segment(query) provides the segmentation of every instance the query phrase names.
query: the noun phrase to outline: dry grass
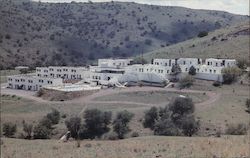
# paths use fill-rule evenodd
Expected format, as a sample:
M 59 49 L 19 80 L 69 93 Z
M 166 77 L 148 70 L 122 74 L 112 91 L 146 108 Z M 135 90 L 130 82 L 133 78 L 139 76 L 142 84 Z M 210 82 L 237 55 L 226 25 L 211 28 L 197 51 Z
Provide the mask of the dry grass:
M 247 136 L 222 136 L 221 138 L 201 137 L 195 137 L 191 138 L 185 137 L 160 137 L 152 136 L 152 131 L 143 128 L 141 121 L 145 111 L 151 107 L 136 98 L 134 92 L 130 93 L 127 98 L 131 101 L 139 101 L 136 105 L 123 103 L 115 104 L 104 100 L 108 99 L 115 100 L 116 95 L 122 99 L 126 99 L 123 93 L 105 96 L 103 102 L 99 103 L 100 99 L 92 99 L 99 102 L 92 102 L 88 104 L 88 108 L 98 108 L 102 110 L 111 110 L 114 116 L 117 111 L 126 110 L 133 112 L 135 115 L 130 124 L 132 131 L 138 132 L 140 136 L 148 136 L 131 139 L 127 139 L 119 141 L 81 141 L 81 148 L 77 148 L 75 142 L 63 143 L 59 143 L 55 140 L 33 140 L 29 141 L 16 139 L 4 139 L 3 151 L 4 157 L 75 157 L 104 157 L 113 158 L 138 157 L 169 157 L 211 157 L 215 156 L 220 157 L 234 157 L 247 156 L 249 147 Z M 211 87 L 212 82 L 202 81 L 196 81 L 194 86 L 190 89 L 207 90 L 220 94 L 220 98 L 204 109 L 196 113 L 196 117 L 200 119 L 202 128 L 199 135 L 208 135 L 215 132 L 219 129 L 224 130 L 227 124 L 236 123 L 248 123 L 250 115 L 245 112 L 245 101 L 249 93 L 249 88 L 245 85 L 236 84 L 228 86 L 224 84 L 221 88 Z M 23 120 L 30 122 L 36 122 L 50 111 L 52 107 L 58 109 L 61 113 L 69 115 L 77 115 L 86 104 L 82 103 L 50 102 L 38 102 L 17 97 L 7 96 L 2 96 L 2 111 L 1 116 L 3 122 L 9 121 L 18 123 L 18 133 L 22 132 L 21 124 Z M 167 98 L 175 94 L 165 93 L 154 93 L 152 99 L 159 103 L 162 101 L 157 100 L 159 96 Z M 60 133 L 53 138 L 58 138 L 61 133 L 65 130 L 64 119 L 61 119 L 56 130 Z M 137 93 L 139 99 L 141 95 L 145 97 L 145 94 Z M 151 95 L 150 90 L 146 96 L 150 99 L 147 95 Z M 151 99 L 152 106 L 154 105 Z M 210 129 L 206 130 L 207 126 Z M 197 107 L 198 109 L 204 107 Z
M 249 143 L 247 140 L 247 136 L 226 136 L 219 138 L 205 137 L 167 137 L 152 136 L 148 137 L 144 137 L 134 138 L 116 141 L 90 141 L 86 140 L 80 142 L 80 147 L 77 148 L 75 140 L 67 143 L 60 143 L 56 140 L 30 140 L 32 141 L 16 139 L 3 139 L 3 157 L 30 158 L 36 157 L 37 158 L 51 157 L 70 158 L 79 158 L 83 157 L 88 158 L 129 158 L 134 158 L 145 157 L 143 158 L 162 157 L 171 158 L 176 157 L 187 158 L 214 157 L 227 157 L 225 158 L 245 157 L 249 156 Z

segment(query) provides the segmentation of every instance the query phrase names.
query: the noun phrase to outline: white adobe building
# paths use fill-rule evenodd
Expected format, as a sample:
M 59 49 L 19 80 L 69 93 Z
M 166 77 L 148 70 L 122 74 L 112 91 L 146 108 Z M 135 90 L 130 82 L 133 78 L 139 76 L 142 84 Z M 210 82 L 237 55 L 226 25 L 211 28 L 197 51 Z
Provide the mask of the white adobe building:
M 191 66 L 192 66 L 196 69 L 196 73 L 195 78 L 209 80 L 218 81 L 222 81 L 222 76 L 221 72 L 223 68 L 236 66 L 236 60 L 232 59 L 220 59 L 208 58 L 203 63 L 202 59 L 194 58 L 181 58 L 177 59 L 154 59 L 152 64 L 133 64 L 131 59 L 98 59 L 98 66 L 90 66 L 89 68 L 83 67 L 68 67 L 64 66 L 60 67 L 59 66 L 39 67 L 36 68 L 36 73 L 34 74 L 8 76 L 8 87 L 17 89 L 32 90 L 39 90 L 41 87 L 49 85 L 54 86 L 63 86 L 63 80 L 83 80 L 80 82 L 86 82 L 100 84 L 102 85 L 115 84 L 118 82 L 132 82 L 163 83 L 169 80 L 171 77 L 172 66 L 178 64 L 181 69 L 181 75 L 184 75 L 188 73 Z
M 180 58 L 178 59 L 154 59 L 153 64 L 156 65 L 160 65 L 165 66 L 167 70 L 174 65 L 177 64 L 180 66 L 182 74 L 183 73 L 188 73 L 191 66 L 192 66 L 196 69 L 196 73 L 195 78 L 208 80 L 212 80 L 217 81 L 217 80 L 222 81 L 222 76 L 221 72 L 223 68 L 231 67 L 236 66 L 236 60 L 234 59 L 220 59 L 210 58 L 206 59 L 204 63 L 203 63 L 202 59 L 196 58 Z M 171 71 L 166 71 L 169 72 Z M 168 78 L 170 77 L 169 75 Z
M 110 81 L 121 76 L 125 73 L 125 68 L 132 64 L 133 59 L 99 59 L 98 62 L 98 66 L 90 66 L 89 71 L 89 77 L 85 79 L 88 82 L 96 82 L 97 84 L 101 84 L 105 85 L 109 84 Z
M 37 91 L 42 87 L 46 85 L 57 86 L 63 85 L 63 81 L 62 78 L 56 78 L 42 77 L 38 77 L 34 74 L 27 74 L 23 75 L 18 75 L 8 76 L 7 80 L 8 82 L 8 87 L 12 89 L 17 89 L 28 90 Z
M 66 80 L 70 79 L 74 80 L 76 79 L 80 80 L 86 78 L 87 75 L 88 77 L 88 69 L 84 67 L 71 67 L 61 66 L 63 67 L 57 66 L 51 66 L 47 67 L 37 67 L 36 70 L 36 76 L 39 77 L 47 77 L 58 78 L 62 78 Z

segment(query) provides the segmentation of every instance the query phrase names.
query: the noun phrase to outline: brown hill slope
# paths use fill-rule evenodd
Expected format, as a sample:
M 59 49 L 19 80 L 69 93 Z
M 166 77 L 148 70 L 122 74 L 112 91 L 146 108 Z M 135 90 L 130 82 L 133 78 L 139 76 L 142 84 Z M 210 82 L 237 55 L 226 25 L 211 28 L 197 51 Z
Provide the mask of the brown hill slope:
M 131 3 L 114 2 L 102 3 L 48 3 L 30 2 L 26 0 L 2 0 L 0 4 L 0 68 L 6 68 L 18 65 L 40 66 L 45 65 L 83 65 L 98 58 L 105 57 L 126 57 L 153 50 L 196 37 L 200 31 L 210 31 L 244 21 L 250 17 L 231 14 L 218 11 L 196 10 L 179 7 L 156 6 Z
M 249 43 L 250 33 L 250 28 L 248 23 L 242 23 L 237 25 L 228 27 L 211 32 L 207 36 L 200 38 L 196 38 L 175 44 L 165 48 L 160 49 L 147 53 L 144 57 L 148 60 L 155 58 L 169 58 L 190 57 L 195 57 L 206 58 L 210 57 L 221 58 L 234 58 L 239 59 L 243 58 L 245 59 L 249 59 L 250 47 Z

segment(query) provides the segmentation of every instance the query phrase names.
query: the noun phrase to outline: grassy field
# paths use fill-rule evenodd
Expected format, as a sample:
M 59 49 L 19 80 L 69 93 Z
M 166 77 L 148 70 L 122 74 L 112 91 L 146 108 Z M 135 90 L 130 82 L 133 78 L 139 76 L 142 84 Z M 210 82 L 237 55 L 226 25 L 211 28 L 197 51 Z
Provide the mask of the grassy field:
M 199 158 L 226 157 L 224 158 L 247 157 L 249 154 L 249 144 L 248 140 L 249 136 L 224 136 L 220 138 L 206 137 L 170 137 L 150 136 L 148 137 L 141 137 L 115 141 L 93 141 L 85 140 L 80 142 L 80 148 L 75 147 L 77 142 L 73 141 L 66 143 L 60 143 L 56 140 L 31 140 L 33 141 L 16 139 L 3 139 L 2 150 L 3 157 L 8 158 L 35 158 L 53 157 L 74 158 L 123 158 L 151 158 L 155 157 L 174 158 Z
M 13 75 L 20 74 L 20 71 L 18 70 L 0 70 L 0 83 L 4 83 L 7 82 L 7 76 Z

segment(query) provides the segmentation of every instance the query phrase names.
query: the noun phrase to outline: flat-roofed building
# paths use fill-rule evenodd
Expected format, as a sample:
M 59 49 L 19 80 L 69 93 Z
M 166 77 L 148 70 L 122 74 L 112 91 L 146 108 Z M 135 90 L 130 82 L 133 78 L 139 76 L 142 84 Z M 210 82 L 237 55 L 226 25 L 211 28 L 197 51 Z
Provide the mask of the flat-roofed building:
M 18 75 L 8 76 L 7 79 L 7 84 L 8 88 L 17 89 L 28 90 L 37 91 L 44 86 L 48 85 L 55 86 L 62 86 L 63 84 L 63 82 L 61 78 L 55 78 L 43 77 L 39 77 L 34 74 L 27 74 L 23 75 Z

